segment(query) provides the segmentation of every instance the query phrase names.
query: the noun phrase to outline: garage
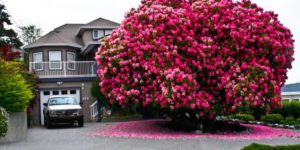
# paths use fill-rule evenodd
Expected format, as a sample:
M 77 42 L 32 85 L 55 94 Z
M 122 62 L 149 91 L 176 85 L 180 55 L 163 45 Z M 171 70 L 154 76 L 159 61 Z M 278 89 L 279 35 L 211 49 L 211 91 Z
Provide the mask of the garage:
M 46 103 L 47 102 L 49 97 L 54 96 L 61 96 L 70 95 L 74 97 L 79 102 L 81 101 L 80 94 L 81 96 L 80 91 L 80 89 L 56 89 L 54 90 L 40 90 L 40 107 L 41 124 L 44 125 L 43 106 L 44 108 L 43 103 Z

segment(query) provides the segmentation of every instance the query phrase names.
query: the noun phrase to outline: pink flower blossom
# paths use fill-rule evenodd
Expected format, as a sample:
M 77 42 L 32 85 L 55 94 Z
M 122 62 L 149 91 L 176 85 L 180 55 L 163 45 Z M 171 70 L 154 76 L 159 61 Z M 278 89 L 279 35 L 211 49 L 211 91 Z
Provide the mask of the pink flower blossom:
M 280 99 L 281 89 L 287 79 L 287 69 L 290 69 L 293 60 L 294 46 L 291 32 L 279 22 L 276 14 L 266 11 L 247 0 L 240 1 L 224 0 L 195 0 L 191 1 L 183 0 L 142 0 L 142 4 L 137 9 L 133 9 L 127 13 L 120 26 L 113 31 L 111 35 L 104 39 L 104 44 L 98 49 L 95 58 L 100 67 L 97 72 L 100 76 L 102 93 L 112 102 L 116 102 L 125 107 L 132 102 L 139 102 L 145 105 L 153 103 L 163 108 L 178 109 L 183 107 L 194 109 L 200 113 L 205 110 L 207 116 L 236 111 L 238 107 L 246 107 L 250 108 L 254 106 L 277 107 Z M 223 107 L 213 107 L 217 105 Z

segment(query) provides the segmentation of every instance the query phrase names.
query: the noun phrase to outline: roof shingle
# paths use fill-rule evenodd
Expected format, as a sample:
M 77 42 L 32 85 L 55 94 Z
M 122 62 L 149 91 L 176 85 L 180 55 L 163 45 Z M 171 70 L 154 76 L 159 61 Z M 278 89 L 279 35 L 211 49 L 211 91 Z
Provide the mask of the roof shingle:
M 287 84 L 282 88 L 282 92 L 300 92 L 300 83 L 296 83 L 292 84 Z

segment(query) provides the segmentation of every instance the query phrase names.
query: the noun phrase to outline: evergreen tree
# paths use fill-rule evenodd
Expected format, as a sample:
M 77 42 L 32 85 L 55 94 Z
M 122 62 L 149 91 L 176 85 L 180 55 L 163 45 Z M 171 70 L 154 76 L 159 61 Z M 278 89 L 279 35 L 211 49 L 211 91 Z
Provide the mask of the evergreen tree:
M 7 29 L 6 26 L 8 25 L 12 25 L 12 23 L 9 17 L 11 17 L 8 14 L 5 10 L 5 6 L 0 4 L 0 47 L 3 47 L 5 45 L 10 45 L 14 47 L 19 48 L 23 45 L 22 43 L 17 36 L 17 33 L 12 29 Z

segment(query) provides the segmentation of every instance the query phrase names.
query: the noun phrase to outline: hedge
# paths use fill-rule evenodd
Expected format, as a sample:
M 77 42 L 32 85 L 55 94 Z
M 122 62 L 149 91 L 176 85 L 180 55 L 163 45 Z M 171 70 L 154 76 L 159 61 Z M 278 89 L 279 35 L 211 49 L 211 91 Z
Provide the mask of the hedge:
M 254 121 L 255 119 L 252 115 L 248 114 L 235 114 L 233 117 L 233 118 L 238 119 L 244 121 Z
M 283 115 L 284 117 L 293 116 L 295 118 L 300 118 L 300 102 L 294 101 L 292 102 L 282 102 L 282 103 L 284 107 L 282 109 L 278 108 L 273 110 L 272 113 L 277 113 Z
M 280 122 L 285 119 L 284 118 L 281 114 L 267 114 L 269 115 L 262 116 L 261 121 L 269 123 L 282 123 Z

